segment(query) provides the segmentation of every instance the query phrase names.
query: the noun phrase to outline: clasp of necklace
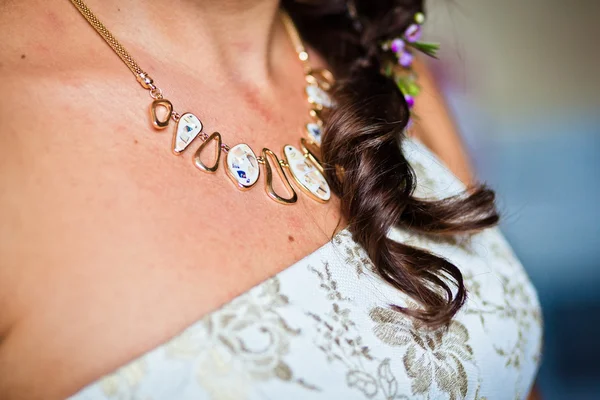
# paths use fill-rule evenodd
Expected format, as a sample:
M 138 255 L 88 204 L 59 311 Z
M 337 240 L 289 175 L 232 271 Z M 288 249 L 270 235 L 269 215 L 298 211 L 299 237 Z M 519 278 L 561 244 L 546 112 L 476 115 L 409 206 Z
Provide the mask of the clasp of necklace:
M 137 80 L 143 88 L 150 91 L 150 96 L 155 100 L 159 100 L 163 98 L 162 90 L 155 85 L 153 80 L 146 72 L 141 72 L 135 75 Z

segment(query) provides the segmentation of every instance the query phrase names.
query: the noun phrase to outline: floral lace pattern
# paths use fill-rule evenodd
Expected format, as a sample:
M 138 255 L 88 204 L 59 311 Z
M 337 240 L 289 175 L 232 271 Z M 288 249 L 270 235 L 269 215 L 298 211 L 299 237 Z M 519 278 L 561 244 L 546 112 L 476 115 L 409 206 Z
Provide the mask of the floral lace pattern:
M 447 329 L 431 330 L 411 319 L 390 309 L 389 304 L 416 307 L 411 300 L 378 277 L 364 249 L 354 241 L 347 229 L 341 232 L 327 245 L 198 321 L 176 337 L 73 395 L 71 400 L 151 400 L 194 399 L 206 400 L 311 399 L 450 399 L 521 399 L 526 397 L 536 373 L 540 357 L 542 324 L 537 296 L 522 267 L 497 229 L 490 229 L 470 237 L 458 237 L 441 240 L 396 229 L 389 233 L 393 239 L 426 249 L 450 260 L 462 270 L 469 293 L 468 300 Z M 418 180 L 417 195 L 424 197 L 444 197 L 462 191 L 461 185 L 419 142 L 405 141 L 404 152 L 416 171 Z
M 350 316 L 351 310 L 345 306 L 352 301 L 340 293 L 337 287 L 337 283 L 333 278 L 328 264 L 324 263 L 322 272 L 315 268 L 309 266 L 310 270 L 316 274 L 321 282 L 320 287 L 326 290 L 327 298 L 331 300 L 331 308 L 328 312 L 318 314 L 311 312 L 306 313 L 315 321 L 316 331 L 315 344 L 324 354 L 328 362 L 339 362 L 347 369 L 346 380 L 348 387 L 353 388 L 364 394 L 368 398 L 395 399 L 398 394 L 398 384 L 396 378 L 392 372 L 389 358 L 380 360 L 370 354 L 369 347 L 364 345 L 362 336 Z
M 472 363 L 474 359 L 473 350 L 469 344 L 469 333 L 465 326 L 456 320 L 452 322 L 447 331 L 440 329 L 433 331 L 421 328 L 417 321 L 412 321 L 387 308 L 376 307 L 369 312 L 372 319 L 377 325 L 373 328 L 375 335 L 384 342 L 393 346 L 400 346 L 406 348 L 403 360 L 406 371 L 411 380 L 411 390 L 414 395 L 425 394 L 430 391 L 432 385 L 436 384 L 440 391 L 447 393 L 450 399 L 464 398 L 467 394 L 468 386 L 468 379 L 464 363 Z
M 167 354 L 174 358 L 195 358 L 197 365 L 197 379 L 206 388 L 214 393 L 213 398 L 221 398 L 221 385 L 227 383 L 235 375 L 237 382 L 265 381 L 273 379 L 304 384 L 304 380 L 295 378 L 290 367 L 285 361 L 285 357 L 289 352 L 290 341 L 301 333 L 300 329 L 291 327 L 279 313 L 279 309 L 288 305 L 289 301 L 287 297 L 280 293 L 280 284 L 278 278 L 272 278 L 255 289 L 250 295 L 237 298 L 217 312 L 206 316 L 196 329 L 190 329 L 166 345 Z M 244 386 L 237 384 L 238 389 Z

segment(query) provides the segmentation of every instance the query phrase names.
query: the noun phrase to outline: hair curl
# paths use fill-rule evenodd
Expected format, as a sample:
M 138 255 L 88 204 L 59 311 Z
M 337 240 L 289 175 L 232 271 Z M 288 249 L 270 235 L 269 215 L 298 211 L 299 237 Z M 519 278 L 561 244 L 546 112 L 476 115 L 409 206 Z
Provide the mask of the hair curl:
M 413 196 L 416 184 L 415 174 L 401 151 L 401 143 L 409 116 L 409 110 L 403 96 L 393 80 L 382 75 L 382 55 L 378 47 L 382 41 L 400 36 L 412 21 L 415 13 L 423 11 L 423 0 L 357 0 L 353 3 L 357 13 L 351 18 L 346 0 L 283 0 L 284 5 L 296 23 L 303 37 L 327 62 L 337 78 L 333 91 L 337 106 L 327 114 L 321 148 L 321 155 L 326 176 L 334 192 L 341 200 L 341 213 L 347 221 L 354 240 L 364 247 L 379 273 L 386 281 L 418 302 L 422 307 L 414 309 L 391 305 L 394 309 L 420 320 L 430 327 L 446 326 L 467 299 L 461 271 L 449 261 L 428 252 L 388 239 L 387 234 L 392 225 L 433 235 L 470 233 L 496 224 L 499 218 L 494 205 L 494 193 L 483 186 L 473 187 L 468 193 L 440 200 L 424 200 Z M 343 180 L 336 174 L 336 166 L 344 169 Z M 360 30 L 356 25 L 356 17 L 360 22 Z

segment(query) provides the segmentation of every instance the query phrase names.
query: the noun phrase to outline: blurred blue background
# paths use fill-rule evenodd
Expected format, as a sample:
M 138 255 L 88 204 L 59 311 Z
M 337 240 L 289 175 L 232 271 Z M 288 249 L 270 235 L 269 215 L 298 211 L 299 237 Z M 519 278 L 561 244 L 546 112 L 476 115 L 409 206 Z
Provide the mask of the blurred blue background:
M 600 226 L 600 45 L 596 42 L 600 36 L 600 0 L 428 0 L 427 40 L 442 43 L 441 59 L 430 64 L 453 112 L 479 177 L 497 191 L 503 219 L 502 227 L 538 290 L 545 321 L 545 346 L 538 384 L 544 399 L 600 399 Z

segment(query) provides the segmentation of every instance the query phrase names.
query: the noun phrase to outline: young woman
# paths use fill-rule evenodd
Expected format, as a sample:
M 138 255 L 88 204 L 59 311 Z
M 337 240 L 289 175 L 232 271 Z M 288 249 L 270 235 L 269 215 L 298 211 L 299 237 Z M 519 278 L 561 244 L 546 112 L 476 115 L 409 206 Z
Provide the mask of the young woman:
M 436 47 L 419 40 L 425 17 L 422 1 L 259 0 L 195 1 L 94 0 L 49 1 L 0 2 L 0 69 L 2 80 L 0 102 L 0 391 L 2 399 L 413 399 L 510 399 L 527 397 L 537 369 L 541 339 L 540 313 L 535 291 L 497 228 L 492 191 L 472 183 L 461 145 L 425 68 L 414 58 L 420 50 L 431 55 Z

